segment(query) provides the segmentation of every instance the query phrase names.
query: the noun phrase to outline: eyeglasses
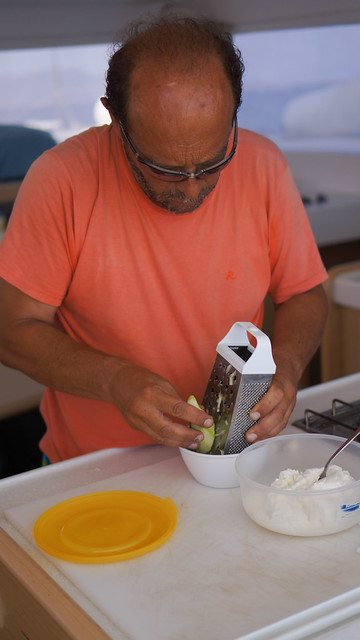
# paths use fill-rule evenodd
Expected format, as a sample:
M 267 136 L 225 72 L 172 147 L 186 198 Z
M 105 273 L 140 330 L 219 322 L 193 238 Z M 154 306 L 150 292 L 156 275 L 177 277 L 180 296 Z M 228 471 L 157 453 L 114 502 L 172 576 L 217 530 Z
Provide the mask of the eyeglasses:
M 123 137 L 136 157 L 138 161 L 146 166 L 155 174 L 163 180 L 177 182 L 186 180 L 190 178 L 196 178 L 200 179 L 207 176 L 219 172 L 226 167 L 234 156 L 237 147 L 238 131 L 237 121 L 235 118 L 234 123 L 234 133 L 232 149 L 228 155 L 223 160 L 197 172 L 189 172 L 167 169 L 149 162 L 137 151 L 126 132 L 120 120 L 119 123 Z

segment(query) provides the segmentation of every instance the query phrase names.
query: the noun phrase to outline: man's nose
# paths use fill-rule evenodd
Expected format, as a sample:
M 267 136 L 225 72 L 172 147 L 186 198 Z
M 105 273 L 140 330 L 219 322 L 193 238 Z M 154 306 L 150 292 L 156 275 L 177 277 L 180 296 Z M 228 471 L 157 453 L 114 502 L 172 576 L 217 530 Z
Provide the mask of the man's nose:
M 181 183 L 181 191 L 189 198 L 193 199 L 197 197 L 200 193 L 205 185 L 204 180 L 195 178 L 189 178 Z

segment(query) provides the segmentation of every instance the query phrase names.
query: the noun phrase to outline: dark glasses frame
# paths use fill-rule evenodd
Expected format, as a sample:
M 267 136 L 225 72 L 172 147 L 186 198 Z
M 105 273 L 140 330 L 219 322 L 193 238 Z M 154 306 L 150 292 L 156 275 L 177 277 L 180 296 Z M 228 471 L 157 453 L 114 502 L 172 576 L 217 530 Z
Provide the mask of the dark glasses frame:
M 195 178 L 200 179 L 209 175 L 219 172 L 227 166 L 235 154 L 238 138 L 238 130 L 237 119 L 235 118 L 233 123 L 234 133 L 233 143 L 231 151 L 223 160 L 197 172 L 189 172 L 167 169 L 147 161 L 137 150 L 134 146 L 131 140 L 127 134 L 121 122 L 118 121 L 124 139 L 134 154 L 138 161 L 146 166 L 157 176 L 169 181 L 182 181 Z

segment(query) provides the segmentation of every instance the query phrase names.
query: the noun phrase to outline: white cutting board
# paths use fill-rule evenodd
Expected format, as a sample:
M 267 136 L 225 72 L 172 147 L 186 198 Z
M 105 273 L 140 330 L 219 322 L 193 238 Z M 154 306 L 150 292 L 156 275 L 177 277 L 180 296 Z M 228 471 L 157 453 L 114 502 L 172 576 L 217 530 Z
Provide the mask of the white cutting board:
M 177 505 L 179 512 L 177 527 L 172 537 L 160 548 L 142 557 L 113 564 L 83 565 L 61 561 L 47 556 L 55 567 L 78 587 L 119 630 L 119 636 L 134 640 L 233 640 L 360 586 L 360 527 L 356 525 L 350 530 L 334 535 L 316 538 L 296 538 L 273 533 L 258 526 L 248 518 L 241 507 L 239 489 L 212 489 L 199 485 L 190 475 L 179 456 L 105 480 L 6 510 L 5 516 L 18 531 L 32 541 L 32 527 L 38 516 L 49 507 L 67 498 L 94 491 L 123 489 L 148 492 L 163 497 L 169 496 Z

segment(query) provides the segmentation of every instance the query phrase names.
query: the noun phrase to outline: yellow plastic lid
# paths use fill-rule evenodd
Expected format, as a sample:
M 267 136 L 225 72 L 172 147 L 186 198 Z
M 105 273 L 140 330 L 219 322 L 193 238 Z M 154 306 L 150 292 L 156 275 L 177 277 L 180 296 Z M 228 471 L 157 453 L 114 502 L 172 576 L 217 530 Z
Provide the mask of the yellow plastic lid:
M 35 523 L 33 531 L 35 541 L 41 549 L 51 555 L 64 560 L 81 563 L 104 563 L 115 562 L 136 557 L 147 553 L 163 544 L 172 534 L 176 528 L 178 510 L 174 502 L 169 498 L 162 499 L 151 494 L 132 491 L 107 491 L 83 495 L 60 502 L 43 513 Z

